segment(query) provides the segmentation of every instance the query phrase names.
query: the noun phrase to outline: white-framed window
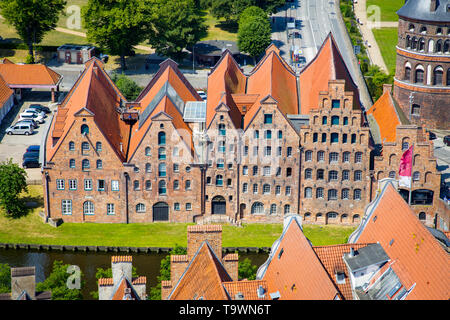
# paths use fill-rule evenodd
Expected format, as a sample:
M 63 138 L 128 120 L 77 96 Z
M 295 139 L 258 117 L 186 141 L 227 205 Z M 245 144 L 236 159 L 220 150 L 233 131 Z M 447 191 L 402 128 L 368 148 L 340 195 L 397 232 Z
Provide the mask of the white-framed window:
M 252 205 L 251 209 L 251 213 L 254 214 L 264 214 L 264 205 L 260 202 L 256 202 Z
M 247 183 L 243 183 L 242 191 L 243 193 L 247 193 L 248 191 L 248 184 Z
M 119 181 L 117 180 L 112 180 L 111 183 L 111 191 L 119 191 Z
M 290 205 L 288 204 L 287 203 L 284 207 L 284 214 L 289 214 L 290 212 Z
M 270 176 L 271 174 L 271 167 L 269 166 L 265 166 L 263 169 L 263 175 L 266 176 Z
M 178 190 L 179 188 L 179 180 L 174 180 L 173 184 L 173 188 L 174 190 Z
M 329 156 L 329 162 L 332 163 L 338 163 L 339 159 L 339 154 L 336 152 L 331 152 Z
M 355 189 L 354 192 L 354 200 L 361 200 L 361 190 L 359 189 Z
M 413 181 L 419 181 L 420 179 L 420 172 L 416 171 L 413 173 Z
M 76 164 L 75 166 L 75 159 L 70 159 L 69 162 L 69 167 L 71 168 L 75 168 Z
M 72 213 L 72 200 L 62 200 L 62 214 L 65 215 L 71 215 Z
M 362 156 L 363 156 L 362 152 L 357 152 L 355 155 L 355 163 L 361 163 L 362 161 Z
M 328 200 L 337 200 L 337 190 L 335 189 L 332 189 L 328 190 Z
M 191 211 L 192 209 L 192 204 L 190 203 L 186 203 L 186 211 Z
M 337 181 L 338 179 L 338 172 L 333 170 L 329 172 L 329 181 Z
M 309 169 L 305 169 L 305 178 L 306 180 L 311 179 L 312 179 L 312 169 L 308 168 Z
M 290 186 L 286 186 L 285 193 L 285 195 L 290 196 L 291 194 L 291 187 Z
M 275 193 L 276 195 L 280 195 L 281 193 L 281 186 L 279 185 L 277 185 L 275 189 Z
M 258 193 L 258 185 L 257 184 L 253 184 L 253 192 L 254 194 Z
M 146 163 L 145 168 L 146 173 L 151 173 L 152 171 L 151 165 L 150 163 Z
M 271 156 L 271 146 L 266 146 L 264 149 L 264 156 Z
M 305 161 L 312 161 L 312 157 L 313 153 L 311 150 L 309 150 L 305 152 Z
M 341 195 L 342 200 L 348 200 L 349 198 L 349 189 L 345 189 L 347 188 L 343 189 L 342 190 L 342 197 Z
M 318 189 L 317 187 L 316 194 L 316 198 L 323 199 L 324 197 L 324 189 L 320 187 Z
M 349 179 L 349 170 L 343 170 L 342 173 L 342 181 L 350 180 Z
M 243 175 L 248 175 L 248 166 L 244 165 L 246 166 L 243 166 Z
M 92 189 L 92 180 L 90 179 L 85 179 L 84 182 L 84 190 L 89 191 L 93 190 Z
M 83 204 L 83 214 L 88 215 L 93 215 L 94 213 L 94 203 L 90 201 L 85 201 Z
M 270 185 L 268 184 L 264 184 L 263 187 L 263 194 L 270 194 Z
M 115 215 L 115 205 L 112 203 L 107 203 L 107 215 Z
M 344 152 L 343 155 L 343 161 L 344 163 L 348 163 L 350 160 L 349 161 L 350 157 L 350 152 Z
M 150 180 L 146 180 L 145 183 L 145 190 L 150 191 L 148 190 L 152 190 L 152 184 Z
M 362 179 L 362 171 L 358 170 L 357 169 L 354 173 L 354 180 L 357 181 L 361 181 Z
M 287 157 L 291 157 L 292 155 L 292 147 L 287 147 Z
M 325 152 L 323 151 L 318 151 L 317 156 L 317 161 L 319 162 L 323 162 L 324 160 Z
M 77 190 L 77 180 L 75 179 L 69 179 L 69 190 Z
M 305 190 L 305 198 L 312 198 L 312 188 L 310 187 L 306 187 Z
M 56 184 L 57 190 L 64 190 L 65 188 L 65 184 L 64 179 L 56 179 Z
M 138 203 L 136 206 L 136 212 L 139 213 L 144 213 L 146 210 L 145 204 L 141 203 Z
M 277 212 L 277 205 L 275 204 L 271 204 L 270 209 L 270 214 L 276 214 Z
M 175 211 L 179 211 L 180 209 L 180 203 L 176 202 L 175 204 L 174 202 L 174 209 Z

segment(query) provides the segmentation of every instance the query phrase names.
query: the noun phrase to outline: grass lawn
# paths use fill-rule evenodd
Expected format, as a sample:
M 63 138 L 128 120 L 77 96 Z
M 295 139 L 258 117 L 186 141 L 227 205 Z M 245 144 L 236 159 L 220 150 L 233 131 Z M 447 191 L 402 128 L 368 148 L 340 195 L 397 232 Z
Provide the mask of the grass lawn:
M 29 186 L 29 193 L 21 196 L 37 202 L 39 206 L 31 211 L 28 215 L 15 219 L 7 218 L 0 209 L 0 243 L 23 243 L 34 244 L 75 245 L 122 246 L 145 247 L 172 247 L 177 244 L 186 247 L 186 229 L 188 224 L 178 223 L 170 224 L 166 223 L 128 224 L 63 223 L 60 227 L 55 228 L 43 223 L 38 213 L 42 208 L 42 186 Z M 280 235 L 282 231 L 282 224 L 250 224 L 239 227 L 224 225 L 223 230 L 223 247 L 271 247 L 273 243 Z M 325 245 L 346 243 L 349 235 L 354 231 L 354 227 L 304 225 L 304 233 L 314 245 Z
M 378 29 L 372 29 L 375 38 L 379 46 L 382 55 L 384 60 L 387 67 L 390 72 L 395 72 L 396 60 L 396 46 L 398 42 L 398 32 L 397 28 L 382 28 Z
M 398 21 L 398 15 L 395 13 L 405 4 L 405 0 L 367 0 L 366 3 L 366 7 L 368 8 L 373 5 L 380 7 L 381 11 L 381 21 Z M 374 14 L 373 10 L 372 12 L 368 12 L 368 18 L 369 16 Z
M 206 24 L 208 28 L 207 36 L 201 40 L 203 41 L 208 40 L 222 40 L 237 41 L 237 30 L 233 30 L 227 27 L 222 20 L 218 20 L 208 13 L 206 16 Z

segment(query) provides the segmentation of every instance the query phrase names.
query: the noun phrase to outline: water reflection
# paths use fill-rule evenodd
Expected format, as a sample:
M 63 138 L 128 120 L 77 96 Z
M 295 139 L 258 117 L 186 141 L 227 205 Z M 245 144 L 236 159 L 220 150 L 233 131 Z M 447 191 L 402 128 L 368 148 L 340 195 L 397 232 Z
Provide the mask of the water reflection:
M 157 285 L 157 277 L 159 274 L 161 260 L 168 254 L 164 253 L 160 254 L 154 253 L 149 254 L 141 253 L 119 253 L 69 252 L 27 250 L 21 249 L 17 250 L 11 249 L 0 249 L 0 263 L 7 263 L 12 267 L 36 266 L 36 282 L 42 282 L 49 276 L 54 260 L 61 260 L 65 264 L 75 265 L 79 266 L 84 275 L 85 285 L 83 289 L 83 295 L 84 299 L 88 300 L 92 299 L 90 292 L 97 290 L 97 286 L 95 276 L 97 269 L 101 267 L 105 269 L 111 267 L 111 257 L 115 255 L 132 255 L 133 259 L 133 266 L 135 266 L 139 275 L 147 277 L 147 294 L 150 287 Z M 239 253 L 239 261 L 249 258 L 253 264 L 259 266 L 264 263 L 267 258 L 268 254 L 244 253 Z

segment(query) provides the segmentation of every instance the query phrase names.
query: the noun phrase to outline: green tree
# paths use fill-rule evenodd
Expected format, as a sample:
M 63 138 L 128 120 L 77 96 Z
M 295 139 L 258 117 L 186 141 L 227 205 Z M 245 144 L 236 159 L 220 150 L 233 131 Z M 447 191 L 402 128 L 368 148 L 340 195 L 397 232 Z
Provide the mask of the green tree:
M 278 10 L 277 9 L 285 5 L 286 4 L 286 0 L 256 0 L 255 3 L 255 5 L 261 8 L 267 12 L 269 14 L 274 13 Z
M 255 59 L 270 45 L 271 41 L 271 28 L 270 23 L 268 19 L 260 16 L 255 16 L 247 18 L 245 22 L 239 25 L 238 36 L 238 46 L 241 51 L 247 53 Z
M 223 18 L 229 23 L 238 23 L 241 12 L 248 7 L 255 5 L 255 0 L 211 0 L 210 12 L 214 17 L 218 19 Z
M 16 218 L 21 216 L 26 210 L 24 205 L 19 196 L 20 192 L 27 191 L 26 179 L 27 175 L 24 169 L 13 163 L 11 158 L 7 161 L 0 163 L 0 205 L 6 212 L 8 216 Z
M 97 281 L 97 288 L 98 286 L 98 280 L 102 278 L 111 278 L 113 277 L 112 272 L 112 268 L 105 269 L 101 268 L 97 268 L 96 275 L 95 274 Z M 90 293 L 93 298 L 97 300 L 98 300 L 99 296 L 99 294 L 98 290 L 96 291 L 91 291 Z M 132 277 L 135 278 L 139 277 L 139 276 L 135 267 L 133 265 L 132 270 Z
M 184 248 L 178 245 L 174 245 L 176 246 L 171 250 L 170 254 L 165 257 L 165 258 L 161 260 L 160 269 L 160 274 L 157 278 L 157 284 L 155 287 L 151 287 L 150 289 L 149 300 L 161 300 L 161 281 L 171 280 L 170 279 L 170 255 L 185 255 L 187 252 L 186 248 Z
M 110 54 L 119 56 L 122 70 L 126 70 L 126 62 L 125 57 L 130 54 L 134 46 L 140 43 L 146 39 L 146 33 L 148 29 L 149 21 L 148 22 L 149 10 L 147 2 L 138 0 L 89 0 L 86 6 L 81 9 L 85 27 L 87 30 L 87 36 L 88 40 L 97 44 L 102 48 L 106 49 Z
M 158 54 L 169 57 L 175 60 L 181 60 L 186 54 L 183 50 L 191 47 L 207 34 L 207 29 L 205 25 L 205 16 L 199 8 L 195 4 L 193 0 L 148 0 L 152 9 L 150 20 L 152 25 L 149 31 L 148 36 L 149 42 Z
M 245 258 L 243 262 L 239 262 L 238 271 L 238 275 L 239 279 L 243 279 L 254 280 L 256 279 L 256 273 L 258 268 L 257 266 L 252 264 L 251 260 L 249 258 Z
M 54 260 L 53 266 L 51 274 L 42 282 L 36 284 L 36 291 L 51 291 L 52 295 L 52 300 L 82 300 L 83 298 L 81 289 L 84 285 L 83 275 L 84 274 L 80 273 L 80 289 L 70 289 L 67 283 L 72 273 L 68 272 L 70 265 L 65 263 L 64 265 L 62 261 Z
M 377 101 L 380 96 L 382 95 L 383 91 L 383 84 L 393 84 L 393 75 L 391 74 L 389 75 L 382 71 L 379 66 L 375 65 L 370 65 L 367 72 L 364 74 L 368 87 L 370 93 L 372 97 L 373 101 Z
M 32 63 L 34 63 L 34 54 L 33 45 L 41 42 L 45 34 L 55 28 L 59 19 L 61 14 L 64 14 L 64 9 L 66 5 L 66 0 L 0 0 L 0 11 L 6 22 L 14 27 L 22 40 L 24 41 L 28 48 Z
M 10 267 L 9 265 L 5 263 L 6 264 L 0 264 L 0 293 L 10 293 L 11 291 L 11 274 Z
M 249 6 L 251 7 L 247 7 L 245 10 L 244 9 L 240 15 L 239 20 L 239 25 L 242 25 L 246 23 L 254 17 L 257 16 L 259 16 L 267 19 L 268 15 L 267 14 L 264 10 L 259 7 L 255 6 Z
M 113 82 L 114 82 L 122 93 L 126 98 L 126 99 L 130 101 L 134 101 L 138 96 L 143 89 L 143 88 L 139 86 L 136 82 L 130 79 L 130 78 L 123 74 L 119 74 L 114 73 L 112 77 Z

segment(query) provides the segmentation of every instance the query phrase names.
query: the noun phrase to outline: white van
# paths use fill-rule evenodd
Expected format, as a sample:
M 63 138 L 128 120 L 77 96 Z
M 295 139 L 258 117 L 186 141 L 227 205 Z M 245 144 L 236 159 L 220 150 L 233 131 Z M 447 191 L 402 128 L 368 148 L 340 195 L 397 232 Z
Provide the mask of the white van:
M 29 135 L 33 133 L 33 128 L 31 123 L 20 123 L 19 124 L 15 124 L 15 125 L 10 127 L 5 130 L 5 133 L 9 135 L 16 134 L 22 134 Z

